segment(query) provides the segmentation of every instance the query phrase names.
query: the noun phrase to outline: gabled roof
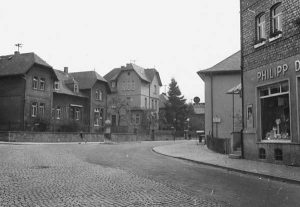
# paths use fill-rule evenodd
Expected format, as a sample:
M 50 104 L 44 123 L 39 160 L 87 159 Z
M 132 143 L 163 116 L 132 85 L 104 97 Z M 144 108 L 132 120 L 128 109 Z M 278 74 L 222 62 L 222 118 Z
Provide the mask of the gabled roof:
M 145 69 L 145 71 L 146 75 L 151 82 L 152 82 L 156 74 L 158 80 L 159 86 L 162 86 L 162 84 L 159 73 L 156 69 L 152 68 L 154 69 Z
M 54 73 L 52 66 L 51 66 L 45 61 L 37 55 L 34 53 L 26 53 L 20 54 L 16 52 L 14 55 L 12 55 L 0 56 L 0 76 L 1 76 L 21 75 L 27 73 L 30 68 L 35 64 L 49 68 Z
M 116 68 L 112 70 L 103 77 L 108 81 L 116 80 L 120 74 L 121 72 L 126 71 L 132 70 L 136 72 L 140 79 L 146 82 L 151 83 L 155 75 L 157 75 L 158 81 L 161 87 L 162 85 L 161 80 L 158 71 L 155 69 L 145 69 L 135 64 L 131 63 L 127 64 L 125 65 L 127 66 L 121 66 L 121 68 Z
M 79 88 L 83 90 L 85 89 L 89 89 L 93 87 L 96 82 L 97 81 L 101 81 L 106 83 L 107 85 L 107 80 L 106 80 L 100 75 L 97 72 L 93 71 L 83 71 L 85 72 L 80 72 L 70 73 L 79 83 Z
M 54 69 L 54 71 L 60 83 L 59 88 L 59 90 L 54 90 L 54 93 L 66 94 L 69 95 L 83 97 L 87 98 L 87 96 L 81 92 L 75 92 L 66 85 L 74 83 L 78 83 L 79 82 L 75 80 L 73 76 L 69 74 L 59 70 Z
M 204 79 L 205 74 L 210 73 L 225 73 L 236 72 L 240 72 L 241 70 L 241 55 L 240 51 L 239 51 L 235 53 L 217 64 L 210 68 L 203 70 L 201 70 L 197 72 L 199 76 L 203 79 Z

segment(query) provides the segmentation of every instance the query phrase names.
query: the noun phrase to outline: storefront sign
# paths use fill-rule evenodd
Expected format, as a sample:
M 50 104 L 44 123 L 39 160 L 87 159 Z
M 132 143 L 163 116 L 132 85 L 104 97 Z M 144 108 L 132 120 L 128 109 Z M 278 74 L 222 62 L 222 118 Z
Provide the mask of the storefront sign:
M 278 66 L 275 68 L 271 68 L 267 69 L 257 72 L 257 77 L 258 81 L 262 81 L 272 79 L 277 78 L 281 76 L 284 76 L 286 72 L 287 72 L 289 68 L 287 64 L 283 64 L 282 66 Z
M 284 76 L 288 72 L 289 68 L 288 64 L 282 64 L 284 65 L 280 65 L 274 68 L 270 68 L 262 70 L 257 72 L 257 80 L 259 81 L 263 81 L 271 79 L 278 78 Z M 295 72 L 300 72 L 300 60 L 296 60 L 294 64 L 294 68 Z

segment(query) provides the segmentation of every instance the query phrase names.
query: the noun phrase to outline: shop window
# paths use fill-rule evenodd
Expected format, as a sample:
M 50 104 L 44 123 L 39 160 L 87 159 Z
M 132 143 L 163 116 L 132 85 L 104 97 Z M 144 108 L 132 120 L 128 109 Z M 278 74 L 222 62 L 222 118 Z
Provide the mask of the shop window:
M 276 148 L 275 150 L 274 148 L 274 156 L 275 160 L 277 160 L 282 161 L 283 159 L 283 154 L 281 149 Z
M 271 36 L 273 37 L 278 35 L 282 33 L 282 8 L 281 3 L 279 3 L 275 5 L 271 8 Z
M 266 40 L 265 27 L 265 15 L 266 14 L 263 13 L 259 14 L 256 18 L 256 39 L 257 43 L 258 43 L 262 42 Z
M 289 91 L 288 82 L 284 82 L 265 87 L 260 89 L 260 102 L 261 108 L 260 112 L 261 120 L 261 124 L 262 140 L 290 140 L 290 119 L 289 96 Z
M 259 148 L 259 159 L 266 159 L 266 150 L 263 148 Z

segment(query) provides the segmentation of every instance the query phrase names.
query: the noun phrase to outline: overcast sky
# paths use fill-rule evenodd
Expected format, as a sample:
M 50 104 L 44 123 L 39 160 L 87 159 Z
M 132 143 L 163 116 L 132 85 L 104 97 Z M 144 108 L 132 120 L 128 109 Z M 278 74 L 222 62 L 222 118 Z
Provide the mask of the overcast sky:
M 209 68 L 239 50 L 240 46 L 239 0 L 216 0 L 212 1 L 206 0 L 92 0 L 77 1 L 57 0 L 18 0 L 1 1 L 0 12 L 0 55 L 12 54 L 16 50 L 15 43 L 24 43 L 21 53 L 34 52 L 55 68 L 63 70 L 63 66 L 68 66 L 70 72 L 95 70 L 103 76 L 112 69 L 135 60 L 136 64 L 145 68 L 155 67 L 159 72 L 164 85 L 168 85 L 172 77 L 176 79 L 183 95 L 189 100 L 198 95 L 203 103 L 204 99 L 204 84 L 196 72 L 200 70 Z M 164 86 L 160 92 L 164 92 Z

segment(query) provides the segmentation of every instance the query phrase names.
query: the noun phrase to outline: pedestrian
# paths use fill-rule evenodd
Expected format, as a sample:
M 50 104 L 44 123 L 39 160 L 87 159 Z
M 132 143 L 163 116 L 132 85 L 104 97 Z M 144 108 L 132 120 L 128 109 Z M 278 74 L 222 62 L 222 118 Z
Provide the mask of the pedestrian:
M 81 132 L 80 130 L 80 137 L 83 143 L 84 140 L 85 144 L 87 143 L 87 139 L 85 137 L 82 130 Z

